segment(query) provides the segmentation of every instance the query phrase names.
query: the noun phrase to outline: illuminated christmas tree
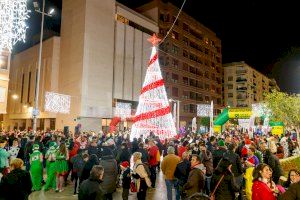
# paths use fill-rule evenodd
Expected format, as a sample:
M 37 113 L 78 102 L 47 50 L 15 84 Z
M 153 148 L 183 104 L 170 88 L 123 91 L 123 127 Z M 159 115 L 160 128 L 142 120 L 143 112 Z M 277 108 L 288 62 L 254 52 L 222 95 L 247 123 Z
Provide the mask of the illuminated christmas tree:
M 176 135 L 176 131 L 174 122 L 171 115 L 169 103 L 166 91 L 158 60 L 158 54 L 155 46 L 159 43 L 160 39 L 157 38 L 155 34 L 151 38 L 147 39 L 153 44 L 152 51 L 145 78 L 139 99 L 139 103 L 138 105 L 136 114 L 134 118 L 134 123 L 132 127 L 131 135 L 131 139 L 140 137 L 142 134 L 145 139 L 149 135 L 151 131 L 161 139 L 173 137 Z

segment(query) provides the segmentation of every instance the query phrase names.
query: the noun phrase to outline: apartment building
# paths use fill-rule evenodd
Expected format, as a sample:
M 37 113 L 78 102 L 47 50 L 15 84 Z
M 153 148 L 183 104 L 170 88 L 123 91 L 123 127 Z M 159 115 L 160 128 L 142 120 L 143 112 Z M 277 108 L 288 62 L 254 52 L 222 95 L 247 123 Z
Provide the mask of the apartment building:
M 251 107 L 252 103 L 257 103 L 263 100 L 264 94 L 269 92 L 273 89 L 280 90 L 276 83 L 275 79 L 270 79 L 266 76 L 253 68 L 243 61 L 239 62 L 227 63 L 223 65 L 224 69 L 224 105 L 232 107 Z
M 217 37 L 215 33 L 196 20 L 184 12 L 181 13 L 173 28 L 167 37 L 159 47 L 159 60 L 166 86 L 168 97 L 180 101 L 180 126 L 191 124 L 192 118 L 196 116 L 197 104 L 209 103 L 213 99 L 215 107 L 215 114 L 217 114 L 219 108 L 223 107 L 222 98 L 222 65 L 221 40 Z M 155 0 L 138 8 L 137 11 L 157 22 L 159 27 L 159 34 L 160 38 L 164 38 L 167 34 L 179 11 L 178 8 L 169 2 L 165 3 L 160 0 Z

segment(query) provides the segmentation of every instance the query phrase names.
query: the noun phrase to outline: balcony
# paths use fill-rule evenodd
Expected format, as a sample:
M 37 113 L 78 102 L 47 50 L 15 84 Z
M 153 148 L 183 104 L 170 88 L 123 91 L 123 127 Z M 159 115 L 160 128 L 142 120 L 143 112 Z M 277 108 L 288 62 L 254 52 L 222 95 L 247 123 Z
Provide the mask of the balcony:
M 247 89 L 247 87 L 237 87 L 236 90 L 239 91 L 246 91 Z
M 237 99 L 246 100 L 247 98 L 247 96 L 246 95 L 242 95 L 238 94 L 237 97 Z
M 248 107 L 248 105 L 246 104 L 237 104 L 237 107 Z
M 238 75 L 242 74 L 246 74 L 247 72 L 247 70 L 236 70 L 236 74 Z
M 240 78 L 239 76 L 236 80 L 236 82 L 247 82 L 247 78 Z

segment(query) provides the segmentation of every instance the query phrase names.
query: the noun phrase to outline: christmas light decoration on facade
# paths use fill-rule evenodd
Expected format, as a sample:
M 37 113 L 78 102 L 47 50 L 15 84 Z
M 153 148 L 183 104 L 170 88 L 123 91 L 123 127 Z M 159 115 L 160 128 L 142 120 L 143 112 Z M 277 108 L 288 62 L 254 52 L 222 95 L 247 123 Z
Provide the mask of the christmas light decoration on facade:
M 30 12 L 27 8 L 27 0 L 0 0 L 0 52 L 4 50 L 7 50 L 11 52 L 12 48 L 18 41 L 22 41 L 25 42 L 26 32 L 27 28 L 28 28 L 25 22 L 29 17 L 29 12 Z
M 152 51 L 145 78 L 139 99 L 139 103 L 138 105 L 136 114 L 133 119 L 134 121 L 130 138 L 132 140 L 141 136 L 141 135 L 145 138 L 152 132 L 156 135 L 161 139 L 170 138 L 176 136 L 176 131 L 174 122 L 172 118 L 171 110 L 169 104 L 159 64 L 157 51 L 155 46 L 161 41 L 155 35 L 148 40 L 153 43 Z
M 45 111 L 50 112 L 67 114 L 71 112 L 70 111 L 71 98 L 69 95 L 65 95 L 51 92 L 46 92 L 45 95 L 45 105 L 44 107 Z
M 209 104 L 197 104 L 197 116 L 202 117 L 209 117 L 210 115 L 211 109 L 211 105 Z
M 131 110 L 132 104 L 130 103 L 117 102 L 116 105 L 115 116 L 120 117 L 122 119 L 126 119 L 127 117 L 131 117 Z

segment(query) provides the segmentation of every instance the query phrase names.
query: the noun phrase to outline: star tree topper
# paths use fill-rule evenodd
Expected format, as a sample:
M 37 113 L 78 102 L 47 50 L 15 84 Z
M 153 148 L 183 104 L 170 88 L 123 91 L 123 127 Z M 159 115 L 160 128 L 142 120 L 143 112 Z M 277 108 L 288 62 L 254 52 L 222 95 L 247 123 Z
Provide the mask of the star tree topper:
M 151 43 L 152 43 L 153 46 L 157 46 L 157 44 L 161 41 L 160 37 L 159 39 L 155 33 L 153 33 L 152 37 L 148 38 L 147 40 Z

